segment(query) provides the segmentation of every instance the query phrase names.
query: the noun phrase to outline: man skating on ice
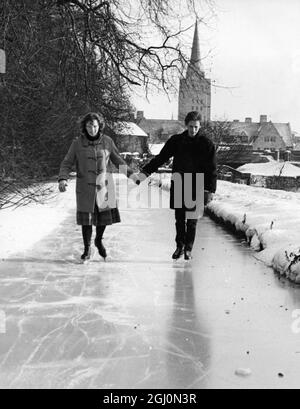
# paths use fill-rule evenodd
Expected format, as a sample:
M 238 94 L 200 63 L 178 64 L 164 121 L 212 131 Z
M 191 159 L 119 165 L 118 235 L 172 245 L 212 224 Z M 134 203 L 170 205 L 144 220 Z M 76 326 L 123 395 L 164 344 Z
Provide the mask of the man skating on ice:
M 185 192 L 184 181 L 189 180 L 192 185 L 191 190 L 193 198 L 197 195 L 195 190 L 199 188 L 196 183 L 197 174 L 204 174 L 204 205 L 208 204 L 212 199 L 212 195 L 216 190 L 217 171 L 216 168 L 216 153 L 214 144 L 205 134 L 201 127 L 201 117 L 198 112 L 194 111 L 188 113 L 185 119 L 185 123 L 187 130 L 180 134 L 171 136 L 162 149 L 160 153 L 142 168 L 142 172 L 148 176 L 154 172 L 173 156 L 173 163 L 172 174 L 177 174 L 182 176 L 182 186 L 180 186 L 180 192 Z M 192 209 L 188 209 L 185 205 L 186 201 L 184 199 L 180 207 L 175 203 L 178 196 L 176 192 L 176 184 L 173 179 L 171 183 L 170 200 L 170 207 L 175 210 L 176 230 L 176 243 L 177 247 L 171 258 L 178 259 L 184 254 L 185 260 L 190 260 L 196 234 L 197 218 L 188 218 Z M 184 179 L 187 174 L 191 174 L 191 179 Z

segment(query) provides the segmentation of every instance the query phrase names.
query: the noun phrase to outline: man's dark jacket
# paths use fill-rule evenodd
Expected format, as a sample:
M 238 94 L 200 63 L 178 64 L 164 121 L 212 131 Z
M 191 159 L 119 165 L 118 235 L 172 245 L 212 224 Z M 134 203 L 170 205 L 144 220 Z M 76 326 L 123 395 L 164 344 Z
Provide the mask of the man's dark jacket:
M 173 162 L 172 173 L 177 173 L 181 174 L 188 173 L 193 174 L 194 178 L 197 173 L 204 173 L 204 189 L 213 193 L 216 191 L 217 174 L 216 163 L 216 151 L 213 142 L 200 130 L 197 135 L 193 138 L 188 135 L 188 131 L 186 131 L 181 134 L 171 136 L 162 149 L 161 152 L 146 165 L 144 166 L 142 170 L 146 175 L 150 175 L 171 158 L 173 156 Z M 170 207 L 174 210 L 174 183 L 171 183 L 171 193 Z M 193 199 L 195 196 L 193 192 Z

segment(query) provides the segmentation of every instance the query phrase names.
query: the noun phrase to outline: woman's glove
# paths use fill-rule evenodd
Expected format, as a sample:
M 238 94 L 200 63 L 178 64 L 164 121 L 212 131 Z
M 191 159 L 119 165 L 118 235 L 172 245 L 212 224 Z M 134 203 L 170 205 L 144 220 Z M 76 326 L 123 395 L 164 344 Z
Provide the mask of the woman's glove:
M 66 180 L 60 180 L 59 183 L 59 191 L 61 192 L 65 192 L 66 190 L 66 188 L 68 185 Z

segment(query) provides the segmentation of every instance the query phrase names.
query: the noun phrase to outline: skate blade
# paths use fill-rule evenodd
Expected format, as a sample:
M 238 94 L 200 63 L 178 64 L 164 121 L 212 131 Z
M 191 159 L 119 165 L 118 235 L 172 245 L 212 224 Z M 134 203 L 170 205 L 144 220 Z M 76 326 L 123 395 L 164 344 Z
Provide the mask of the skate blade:
M 90 259 L 88 260 L 80 260 L 79 264 L 86 265 L 88 265 L 89 264 L 91 260 Z
M 182 259 L 173 260 L 173 265 L 172 263 L 173 268 L 177 269 L 181 269 L 184 270 L 192 267 L 192 263 L 190 262 L 193 260 L 185 260 L 184 258 L 180 258 Z
M 173 266 L 176 267 L 180 267 L 185 265 L 185 263 L 183 259 L 184 258 L 178 258 L 180 259 L 173 260 Z

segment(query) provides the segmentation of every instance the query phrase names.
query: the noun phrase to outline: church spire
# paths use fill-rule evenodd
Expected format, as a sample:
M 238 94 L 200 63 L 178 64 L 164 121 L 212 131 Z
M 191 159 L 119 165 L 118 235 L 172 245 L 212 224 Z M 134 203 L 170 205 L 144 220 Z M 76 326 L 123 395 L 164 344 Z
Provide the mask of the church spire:
M 190 64 L 195 68 L 200 71 L 202 71 L 201 57 L 200 52 L 200 45 L 198 27 L 198 21 L 196 20 L 194 36 L 192 49 L 191 56 Z
M 211 99 L 211 80 L 205 77 L 205 73 L 202 67 L 201 61 L 199 36 L 198 29 L 198 22 L 196 21 L 191 57 L 187 69 L 186 75 L 180 79 L 178 109 L 178 119 L 183 122 L 188 112 L 197 111 L 200 113 L 202 121 L 210 121 Z

